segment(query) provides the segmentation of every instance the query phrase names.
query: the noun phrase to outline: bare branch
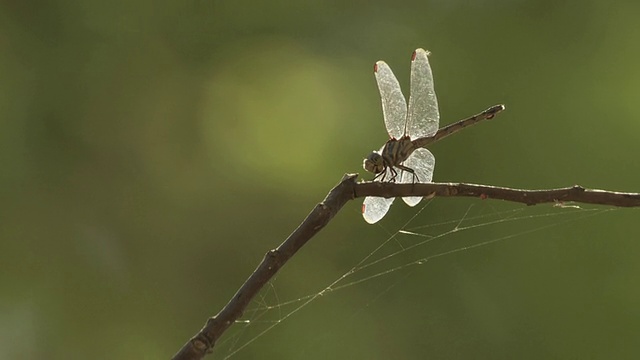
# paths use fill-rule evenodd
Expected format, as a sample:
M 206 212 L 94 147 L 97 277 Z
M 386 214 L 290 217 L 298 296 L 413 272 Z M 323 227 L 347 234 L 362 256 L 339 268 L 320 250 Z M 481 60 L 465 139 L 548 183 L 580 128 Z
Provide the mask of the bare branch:
M 355 197 L 377 196 L 384 197 L 420 196 L 429 197 L 437 196 L 442 197 L 478 197 L 483 199 L 490 198 L 522 203 L 528 205 L 547 203 L 572 201 L 582 203 L 606 205 L 621 207 L 635 207 L 640 206 L 640 194 L 590 189 L 586 189 L 578 185 L 572 187 L 542 190 L 529 190 L 483 185 L 459 183 L 435 183 L 413 184 L 400 184 L 376 182 L 366 182 L 355 185 Z
M 221 311 L 215 316 L 208 319 L 204 327 L 192 338 L 187 342 L 173 358 L 175 360 L 188 360 L 201 359 L 212 350 L 217 340 L 243 313 L 250 302 L 262 288 L 291 257 L 332 219 L 346 202 L 355 198 L 368 196 L 397 197 L 403 196 L 448 197 L 456 196 L 498 199 L 533 205 L 542 203 L 565 202 L 569 201 L 623 207 L 640 207 L 640 193 L 627 193 L 587 189 L 577 185 L 572 187 L 546 190 L 526 190 L 474 184 L 454 183 L 404 184 L 373 182 L 356 183 L 357 174 L 344 175 L 340 183 L 333 188 L 322 202 L 316 206 L 297 229 L 276 249 L 268 251 L 260 264 Z
M 190 360 L 203 358 L 213 347 L 221 335 L 241 316 L 252 299 L 261 289 L 276 273 L 298 250 L 330 221 L 346 202 L 353 198 L 356 175 L 345 175 L 339 184 L 333 188 L 322 202 L 315 207 L 302 223 L 278 248 L 268 251 L 260 264 L 221 311 L 216 316 L 209 318 L 205 325 L 194 337 L 189 340 L 173 358 L 175 360 Z

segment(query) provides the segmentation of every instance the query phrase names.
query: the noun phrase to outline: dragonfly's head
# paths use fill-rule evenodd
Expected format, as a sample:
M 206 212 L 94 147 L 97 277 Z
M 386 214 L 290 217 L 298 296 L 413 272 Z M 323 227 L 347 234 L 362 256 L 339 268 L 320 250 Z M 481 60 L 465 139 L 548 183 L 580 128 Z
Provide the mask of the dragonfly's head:
M 378 174 L 384 171 L 385 166 L 384 165 L 383 159 L 380 153 L 376 151 L 374 151 L 366 157 L 363 162 L 363 166 L 365 170 L 373 173 Z

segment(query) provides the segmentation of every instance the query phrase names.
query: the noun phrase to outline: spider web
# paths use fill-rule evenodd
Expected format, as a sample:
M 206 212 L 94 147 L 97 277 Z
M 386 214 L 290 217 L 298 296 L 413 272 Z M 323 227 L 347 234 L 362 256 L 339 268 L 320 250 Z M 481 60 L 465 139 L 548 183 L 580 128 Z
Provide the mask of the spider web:
M 552 228 L 573 223 L 584 224 L 585 220 L 618 209 L 614 208 L 583 208 L 575 205 L 558 203 L 554 206 L 525 207 L 514 205 L 496 207 L 492 205 L 486 206 L 465 205 L 462 216 L 434 221 L 432 216 L 423 216 L 424 210 L 430 208 L 433 201 L 429 201 L 410 219 L 393 231 L 389 231 L 378 224 L 382 239 L 354 265 L 344 271 L 340 271 L 338 276 L 306 295 L 289 297 L 285 290 L 277 288 L 278 279 L 274 279 L 261 292 L 246 312 L 214 347 L 215 358 L 240 358 L 249 347 L 260 347 L 261 357 L 268 357 L 261 346 L 274 346 L 255 344 L 262 338 L 283 323 L 294 324 L 289 320 L 296 315 L 303 322 L 308 322 L 305 309 L 311 305 L 332 299 L 336 302 L 345 301 L 340 294 L 350 298 L 350 291 L 366 287 L 370 295 L 363 301 L 349 305 L 347 319 L 338 315 L 333 326 L 342 326 L 341 322 L 358 321 L 351 320 L 378 314 L 370 314 L 372 307 L 380 298 L 398 296 L 417 297 L 415 289 L 407 289 L 408 279 L 419 279 L 424 275 L 431 281 L 437 277 L 427 265 L 436 260 L 490 247 L 499 243 L 514 241 L 536 232 L 545 234 Z M 319 347 L 322 342 L 332 337 L 331 331 L 322 335 L 309 333 L 309 349 Z M 429 220 L 434 222 L 423 224 L 418 223 Z M 288 267 L 287 271 L 297 271 Z M 305 356 L 304 348 L 300 356 Z

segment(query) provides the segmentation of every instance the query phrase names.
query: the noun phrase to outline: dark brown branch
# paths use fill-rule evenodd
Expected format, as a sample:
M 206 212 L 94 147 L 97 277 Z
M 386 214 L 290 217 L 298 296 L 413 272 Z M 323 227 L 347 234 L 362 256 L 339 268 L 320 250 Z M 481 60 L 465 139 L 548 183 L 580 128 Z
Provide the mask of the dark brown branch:
M 433 197 L 431 196 L 448 197 L 454 196 L 461 197 L 473 197 L 497 199 L 533 205 L 542 203 L 565 202 L 571 201 L 582 203 L 606 205 L 621 207 L 635 207 L 640 206 L 640 193 L 629 193 L 590 189 L 586 189 L 578 185 L 572 187 L 542 190 L 528 190 L 482 185 L 458 183 L 399 184 L 375 182 L 366 182 L 355 185 L 355 197 L 376 196 L 385 197 L 416 196 Z
M 221 311 L 216 316 L 209 318 L 204 327 L 191 339 L 181 349 L 173 358 L 175 360 L 200 359 L 211 350 L 221 335 L 241 316 L 252 299 L 261 289 L 292 256 L 309 240 L 329 222 L 348 200 L 353 199 L 355 181 L 356 175 L 345 175 L 339 184 L 331 190 L 324 200 L 314 208 L 297 229 L 277 248 L 268 252 L 260 264 Z
M 373 182 L 356 183 L 356 175 L 345 175 L 339 184 L 331 190 L 325 199 L 313 209 L 298 228 L 277 248 L 266 253 L 264 259 L 222 310 L 216 316 L 209 318 L 205 325 L 194 337 L 189 340 L 173 358 L 175 360 L 190 360 L 203 358 L 213 347 L 222 334 L 241 316 L 252 299 L 289 259 L 333 218 L 346 202 L 355 198 L 369 196 L 394 197 L 405 196 L 446 197 L 457 196 L 499 199 L 533 205 L 542 203 L 565 202 L 569 201 L 623 207 L 640 207 L 640 194 L 586 189 L 577 185 L 572 187 L 546 190 L 527 190 L 481 185 L 457 183 L 401 184 Z

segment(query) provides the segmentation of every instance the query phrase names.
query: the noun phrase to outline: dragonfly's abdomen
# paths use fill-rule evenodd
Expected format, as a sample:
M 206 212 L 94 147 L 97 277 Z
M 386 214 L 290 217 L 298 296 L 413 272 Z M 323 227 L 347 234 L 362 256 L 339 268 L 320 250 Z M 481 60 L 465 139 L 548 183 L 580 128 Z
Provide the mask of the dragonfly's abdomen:
M 382 151 L 382 156 L 387 166 L 396 166 L 404 162 L 415 149 L 415 148 L 411 140 L 407 135 L 399 139 L 390 139 L 385 145 Z

